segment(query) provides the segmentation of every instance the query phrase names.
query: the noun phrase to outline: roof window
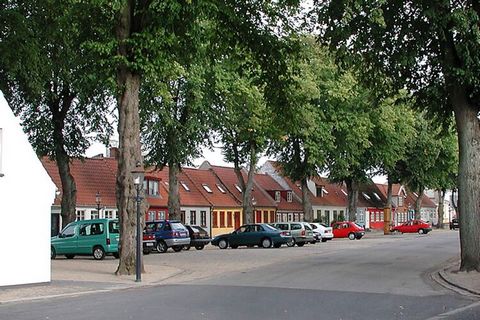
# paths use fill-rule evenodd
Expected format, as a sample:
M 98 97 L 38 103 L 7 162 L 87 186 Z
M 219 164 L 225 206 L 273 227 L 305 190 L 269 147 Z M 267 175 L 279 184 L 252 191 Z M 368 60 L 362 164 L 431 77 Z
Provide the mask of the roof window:
M 341 189 L 342 193 L 346 196 L 348 196 L 347 192 L 345 190 Z
M 226 193 L 225 189 L 220 184 L 216 184 L 217 187 L 220 192 L 225 193 Z
M 209 193 L 213 193 L 213 192 L 209 187 L 207 184 L 202 184 L 202 187 Z
M 235 186 L 235 187 L 241 194 L 242 190 L 240 187 L 240 185 L 239 187 L 236 183 Z
M 182 186 L 186 191 L 190 191 L 189 187 L 187 185 L 184 181 L 182 181 L 180 182 Z
M 363 197 L 367 200 L 371 200 L 371 197 L 364 192 L 362 192 Z
M 381 199 L 379 195 L 375 192 L 373 192 L 374 197 L 378 200 L 381 201 Z

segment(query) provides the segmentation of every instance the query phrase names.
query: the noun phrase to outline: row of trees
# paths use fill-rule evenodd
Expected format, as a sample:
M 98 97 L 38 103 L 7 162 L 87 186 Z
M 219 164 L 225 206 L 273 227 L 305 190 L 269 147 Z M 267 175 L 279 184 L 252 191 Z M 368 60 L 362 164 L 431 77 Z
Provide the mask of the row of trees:
M 73 220 L 75 213 L 75 183 L 69 171 L 69 159 L 83 154 L 94 131 L 102 140 L 112 132 L 110 101 L 117 99 L 119 146 L 120 150 L 117 179 L 117 201 L 121 223 L 121 248 L 118 274 L 129 274 L 135 271 L 135 222 L 134 189 L 131 172 L 137 164 L 145 161 L 158 167 L 169 166 L 169 213 L 178 217 L 180 209 L 176 177 L 181 167 L 200 154 L 200 147 L 221 141 L 226 160 L 233 162 L 243 193 L 244 221 L 249 222 L 252 216 L 251 194 L 253 174 L 261 153 L 277 156 L 282 164 L 286 175 L 302 184 L 305 219 L 312 219 L 306 180 L 327 169 L 332 180 L 346 183 L 349 193 L 349 219 L 355 219 L 358 184 L 373 174 L 382 173 L 388 175 L 390 203 L 392 183 L 404 182 L 421 195 L 426 187 L 445 191 L 455 185 L 456 137 L 447 114 L 441 125 L 422 112 L 414 111 L 425 107 L 423 96 L 394 85 L 397 80 L 387 72 L 373 67 L 363 58 L 339 67 L 335 60 L 342 52 L 332 40 L 332 52 L 320 45 L 310 36 L 301 33 L 291 17 L 299 13 L 297 2 L 243 1 L 97 1 L 90 3 L 47 1 L 7 0 L 0 8 L 0 87 L 16 112 L 21 115 L 28 133 L 39 155 L 48 155 L 56 159 L 62 179 L 62 213 L 65 222 Z M 334 4 L 323 2 L 317 6 L 319 18 L 325 18 Z M 364 69 L 376 74 L 366 81 Z M 247 174 L 242 173 L 242 165 L 249 169 Z

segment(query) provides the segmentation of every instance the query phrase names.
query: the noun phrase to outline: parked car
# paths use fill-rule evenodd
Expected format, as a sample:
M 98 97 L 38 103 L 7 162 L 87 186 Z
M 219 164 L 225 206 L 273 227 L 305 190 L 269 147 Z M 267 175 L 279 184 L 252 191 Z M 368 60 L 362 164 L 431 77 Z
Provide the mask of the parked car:
M 186 225 L 187 230 L 188 229 L 190 240 L 190 244 L 185 246 L 184 248 L 185 250 L 189 250 L 191 246 L 195 247 L 198 250 L 202 250 L 211 240 L 207 231 L 203 228 L 199 226 L 190 225 Z
M 102 260 L 107 255 L 112 255 L 118 258 L 119 256 L 118 248 L 119 236 L 119 227 L 118 220 L 108 219 L 95 219 L 91 220 L 82 220 L 69 223 L 57 236 L 51 238 L 51 259 L 55 259 L 56 255 L 65 255 L 68 259 L 72 259 L 77 255 L 92 255 L 95 260 Z
M 147 255 L 151 253 L 154 249 L 156 245 L 156 239 L 154 234 L 152 233 L 147 234 L 144 230 L 143 237 L 143 254 Z
M 365 229 L 357 224 L 353 222 L 348 221 L 344 221 L 342 222 L 336 222 L 332 225 L 332 229 L 334 237 L 337 238 L 344 238 L 348 237 L 351 240 L 358 239 L 358 240 L 362 238 L 365 234 Z
M 333 234 L 332 227 L 330 227 L 324 224 L 320 223 L 310 223 L 311 227 L 312 227 L 315 239 L 318 241 L 326 242 L 327 241 L 333 239 L 334 235 Z
M 167 251 L 170 247 L 176 252 L 181 251 L 184 246 L 190 244 L 190 239 L 189 235 L 188 230 L 180 221 L 172 220 L 163 220 L 159 221 L 152 221 L 146 222 L 145 233 L 148 234 L 155 234 L 156 245 L 155 247 L 158 252 L 163 253 Z
M 432 228 L 430 224 L 421 220 L 412 220 L 410 221 L 404 223 L 404 224 L 391 228 L 391 232 L 408 233 L 413 233 L 426 234 L 431 231 L 432 231 Z
M 314 238 L 313 232 L 311 227 L 308 223 L 298 222 L 283 222 L 279 223 L 273 223 L 272 226 L 282 231 L 290 232 L 292 238 L 287 242 L 287 246 L 292 247 L 296 244 L 301 247 L 306 243 L 313 242 Z
M 274 247 L 279 248 L 282 244 L 286 244 L 290 238 L 289 233 L 284 231 L 281 231 L 267 224 L 247 224 L 249 225 L 244 225 L 231 233 L 227 234 L 218 235 L 211 241 L 212 245 L 218 246 L 221 249 L 225 249 L 229 246 L 234 249 L 240 246 L 252 246 L 257 245 L 266 248 Z
M 451 220 L 449 224 L 450 230 L 460 229 L 459 228 L 459 220 L 456 218 L 455 218 Z

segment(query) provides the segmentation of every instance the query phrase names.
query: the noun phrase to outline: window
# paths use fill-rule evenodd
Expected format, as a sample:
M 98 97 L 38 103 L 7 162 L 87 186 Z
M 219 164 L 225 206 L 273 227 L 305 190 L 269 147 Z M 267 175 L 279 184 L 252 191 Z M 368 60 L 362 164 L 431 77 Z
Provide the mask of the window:
M 233 226 L 232 221 L 232 212 L 228 211 L 230 212 L 227 212 L 227 225 L 228 227 L 232 227 Z
M 109 224 L 109 232 L 112 233 L 119 234 L 120 230 L 119 232 L 120 227 L 119 226 L 119 222 L 117 221 L 110 221 Z
M 322 190 L 324 194 L 328 194 L 329 193 L 324 186 L 322 186 Z
M 196 225 L 196 212 L 197 211 L 194 210 L 190 211 L 190 225 Z
M 268 211 L 264 211 L 263 214 L 263 221 L 264 223 L 268 223 L 269 222 L 268 219 L 269 221 L 268 217 L 269 219 Z
M 380 221 L 384 221 L 384 214 L 382 211 L 380 214 Z
M 293 195 L 292 197 L 292 191 L 288 191 L 287 194 L 287 202 L 292 202 L 293 198 L 292 200 Z
M 225 213 L 224 211 L 220 211 L 220 227 L 225 227 Z
M 159 219 L 161 220 L 165 220 L 166 218 L 166 212 L 164 211 L 159 211 Z
M 148 181 L 145 179 L 144 178 L 142 185 L 143 183 L 143 191 L 145 191 L 146 193 L 147 189 Z
M 291 230 L 301 230 L 302 228 L 300 224 L 291 224 Z
M 201 214 L 201 220 L 200 225 L 202 226 L 206 226 L 207 224 L 207 215 L 206 211 L 202 211 L 200 212 Z
M 373 194 L 376 199 L 380 201 L 381 199 L 379 195 L 375 192 L 373 192 Z
M 77 221 L 84 220 L 85 220 L 85 210 L 77 210 L 76 213 L 76 219 Z
M 148 214 L 148 221 L 152 221 L 155 220 L 156 216 L 156 212 L 154 211 L 149 211 Z
M 316 189 L 316 195 L 317 197 L 321 197 L 323 196 L 322 191 L 322 186 L 318 186 L 317 184 Z
M 401 207 L 404 205 L 404 200 L 403 196 L 399 196 L 398 199 L 398 206 Z
M 212 217 L 213 221 L 212 223 L 213 227 L 216 227 L 214 228 L 218 227 L 218 220 L 217 211 L 213 211 Z
M 79 231 L 80 236 L 88 236 L 99 235 L 104 233 L 104 227 L 103 223 L 95 223 L 91 224 L 86 224 L 81 226 L 80 229 L 80 233 Z
M 220 192 L 225 193 L 227 192 L 225 190 L 224 187 L 219 184 L 216 184 L 217 187 Z
M 235 187 L 241 194 L 242 190 L 240 187 L 240 185 L 239 187 L 236 183 L 235 186 Z
M 91 211 L 91 215 L 90 219 L 98 219 L 99 217 L 99 212 L 95 210 L 93 210 Z
M 346 196 L 348 196 L 347 192 L 342 189 L 341 188 L 342 193 Z
M 375 220 L 375 215 L 376 214 L 372 213 L 370 215 L 370 221 L 374 222 Z
M 275 191 L 275 200 L 276 202 L 280 202 L 281 194 L 281 192 L 279 191 Z
M 370 196 L 363 192 L 362 193 L 363 197 L 367 200 L 370 200 L 371 199 Z
M 105 210 L 104 213 L 104 217 L 108 219 L 112 219 L 115 218 L 115 211 L 113 210 Z
M 275 213 L 274 211 L 270 211 L 270 221 L 271 223 L 275 222 Z
M 148 195 L 151 196 L 157 196 L 159 195 L 158 182 L 158 181 L 153 180 L 149 180 L 148 183 Z
M 209 193 L 213 193 L 213 192 L 209 187 L 207 184 L 202 184 L 202 187 Z
M 376 212 L 376 221 L 380 221 L 380 213 L 378 212 Z
M 185 223 L 185 212 L 183 209 L 181 212 L 181 222 L 184 223 Z
M 187 185 L 184 181 L 181 181 L 180 183 L 184 189 L 188 192 L 190 191 L 189 187 Z
M 63 229 L 61 233 L 63 237 L 71 237 L 75 235 L 75 225 L 71 225 L 69 226 L 68 226 L 64 229 Z

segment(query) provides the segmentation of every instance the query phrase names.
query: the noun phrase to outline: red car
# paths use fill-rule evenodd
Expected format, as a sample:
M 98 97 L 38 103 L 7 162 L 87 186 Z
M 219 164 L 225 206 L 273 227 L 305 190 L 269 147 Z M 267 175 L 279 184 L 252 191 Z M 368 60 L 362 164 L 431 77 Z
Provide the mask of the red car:
M 411 233 L 426 234 L 431 231 L 432 231 L 432 229 L 431 225 L 421 220 L 411 220 L 401 225 L 393 227 L 390 232 Z
M 334 238 L 344 238 L 348 237 L 351 240 L 357 239 L 361 239 L 365 234 L 365 229 L 353 222 L 347 221 L 343 221 L 345 222 L 337 222 L 332 225 L 333 233 L 334 234 Z

